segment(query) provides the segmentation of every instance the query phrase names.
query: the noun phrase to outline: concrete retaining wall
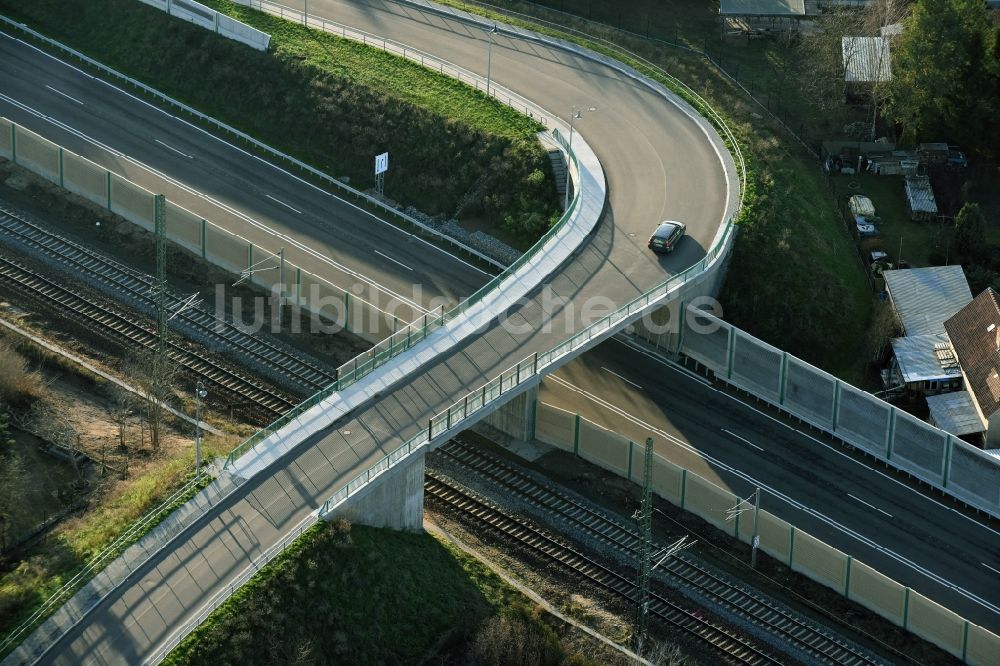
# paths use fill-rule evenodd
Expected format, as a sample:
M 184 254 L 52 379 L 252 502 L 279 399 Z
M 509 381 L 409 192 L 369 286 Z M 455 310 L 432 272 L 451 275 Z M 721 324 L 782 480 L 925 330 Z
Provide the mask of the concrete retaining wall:
M 803 531 L 797 530 L 792 534 L 792 549 L 791 568 L 814 580 L 842 593 L 846 592 L 849 560 L 847 555 Z
M 109 175 L 108 171 L 89 161 L 72 153 L 64 151 L 63 156 L 63 188 L 103 207 L 109 207 Z
M 965 659 L 966 663 L 976 666 L 994 666 L 1000 654 L 1000 637 L 976 625 L 969 625 L 969 629 L 966 644 L 966 652 Z
M 0 118 L 0 156 L 11 161 L 13 158 L 14 124 L 10 121 L 4 118 Z
M 710 524 L 734 536 L 736 525 L 735 521 L 726 521 L 726 512 L 735 506 L 738 499 L 734 494 L 717 486 L 697 475 L 689 471 L 686 476 L 683 508 L 700 517 Z
M 387 476 L 379 483 L 370 483 L 361 491 L 352 496 L 342 505 L 325 516 L 326 520 L 343 517 L 353 522 L 374 527 L 413 531 L 422 531 L 423 517 L 425 453 L 410 455 L 406 461 L 383 473 Z
M 269 35 L 193 0 L 140 0 L 140 2 L 164 11 L 173 16 L 189 22 L 228 38 L 245 44 L 257 50 L 264 51 L 268 48 L 270 39 Z
M 577 416 L 572 413 L 538 401 L 536 411 L 535 436 L 538 441 L 565 450 L 573 451 L 575 442 L 575 431 Z
M 52 182 L 58 184 L 60 180 L 60 151 L 59 147 L 35 133 L 18 127 L 14 141 L 14 149 L 17 163 Z
M 629 443 L 628 439 L 585 420 L 580 423 L 578 453 L 583 458 L 598 465 L 603 468 L 623 476 L 627 476 Z
M 249 266 L 250 260 L 249 252 L 250 244 L 243 239 L 229 233 L 213 225 L 206 228 L 204 257 L 210 262 L 228 271 L 238 275 Z
M 760 549 L 794 570 L 828 587 L 971 664 L 996 665 L 1000 647 L 1000 637 L 964 619 L 936 603 L 766 511 L 759 511 Z M 643 447 L 572 413 L 537 401 L 535 416 L 537 440 L 568 451 L 575 451 L 583 458 L 642 484 L 644 465 Z M 753 509 L 749 504 L 730 492 L 654 453 L 652 479 L 654 492 L 664 499 L 702 518 L 710 524 L 749 544 L 753 535 Z M 738 501 L 748 510 L 728 522 L 726 514 Z
M 854 560 L 851 564 L 848 591 L 848 598 L 860 604 L 896 624 L 901 626 L 905 623 L 906 598 L 907 594 L 905 586 L 894 581 L 864 563 Z
M 205 223 L 203 219 L 181 207 L 168 201 L 166 208 L 165 220 L 167 237 L 174 242 L 197 255 L 202 257 L 203 245 L 202 233 Z
M 966 621 L 956 614 L 911 589 L 908 595 L 905 627 L 913 633 L 938 646 L 959 658 L 963 657 L 966 626 Z M 995 660 L 999 655 L 994 655 Z

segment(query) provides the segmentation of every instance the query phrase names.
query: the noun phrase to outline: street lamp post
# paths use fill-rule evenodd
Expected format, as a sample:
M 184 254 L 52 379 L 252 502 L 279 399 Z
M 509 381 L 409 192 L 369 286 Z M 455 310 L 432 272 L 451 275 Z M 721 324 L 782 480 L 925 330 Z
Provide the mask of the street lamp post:
M 486 92 L 488 97 L 490 97 L 491 89 L 491 63 L 492 57 L 493 35 L 498 34 L 498 29 L 495 24 L 491 29 L 487 31 L 489 43 L 488 48 L 488 58 L 487 81 L 487 88 Z
M 200 412 L 202 400 L 207 397 L 207 391 L 204 387 L 204 384 L 199 380 L 196 384 L 195 396 L 196 400 L 195 458 L 196 480 L 200 480 L 201 468 L 201 455 L 200 446 L 201 442 L 200 429 Z
M 583 116 L 578 108 L 575 105 L 572 110 L 570 128 L 570 134 L 567 152 L 566 171 L 566 177 L 564 201 L 564 210 L 568 209 L 568 205 L 570 186 L 570 175 L 572 159 L 572 146 L 576 119 L 579 119 Z

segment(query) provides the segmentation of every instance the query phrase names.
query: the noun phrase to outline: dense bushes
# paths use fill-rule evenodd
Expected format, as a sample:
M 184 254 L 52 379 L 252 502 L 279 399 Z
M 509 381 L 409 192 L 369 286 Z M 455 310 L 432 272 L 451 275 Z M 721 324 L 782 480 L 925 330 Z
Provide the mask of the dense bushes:
M 387 150 L 391 155 L 385 188 L 386 196 L 429 213 L 487 218 L 523 235 L 542 232 L 557 211 L 555 187 L 544 151 L 533 136 L 540 126 L 464 85 L 396 57 L 226 2 L 208 2 L 273 35 L 271 53 L 261 53 L 131 0 L 40 0 L 30 3 L 0 0 L 0 10 L 125 72 L 335 176 L 349 176 L 352 185 L 364 189 L 373 185 L 373 156 Z

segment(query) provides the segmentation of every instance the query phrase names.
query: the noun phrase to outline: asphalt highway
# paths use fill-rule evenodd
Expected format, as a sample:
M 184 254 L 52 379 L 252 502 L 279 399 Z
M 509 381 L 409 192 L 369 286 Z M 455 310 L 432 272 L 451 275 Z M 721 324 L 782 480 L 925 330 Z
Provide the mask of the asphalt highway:
M 491 322 L 479 337 L 456 346 L 452 355 L 429 364 L 424 371 L 328 431 L 316 433 L 273 468 L 273 475 L 260 475 L 245 483 L 220 512 L 197 524 L 182 545 L 161 551 L 124 586 L 106 599 L 47 653 L 45 663 L 137 663 L 240 570 L 348 480 L 417 431 L 429 416 L 532 352 L 545 351 L 582 327 L 584 318 L 596 314 L 586 303 L 621 304 L 700 258 L 737 201 L 733 172 L 724 170 L 722 159 L 695 119 L 637 83 L 606 67 L 556 49 L 504 38 L 494 48 L 494 78 L 548 109 L 597 108 L 577 124 L 600 157 L 608 178 L 609 201 L 602 221 L 586 246 L 545 284 L 553 301 L 572 305 L 547 307 L 542 294 L 517 306 L 509 315 L 517 330 Z M 459 63 L 485 52 L 485 35 L 474 35 L 465 25 L 395 7 L 367 5 L 355 23 Z M 663 218 L 685 220 L 691 234 L 675 255 L 658 259 L 643 247 L 650 230 Z M 13 91 L 32 107 L 65 104 L 47 91 L 43 79 Z M 210 153 L 203 158 L 214 165 L 197 186 L 214 197 L 224 186 L 208 176 L 225 170 Z M 164 154 L 167 168 L 187 172 L 189 162 Z M 161 120 L 159 111 L 134 109 L 154 125 Z M 340 13 L 328 5 L 310 3 L 310 11 Z M 291 197 L 311 188 L 300 185 L 277 196 Z M 148 151 L 154 142 L 147 138 L 135 149 Z M 81 91 L 59 80 L 68 95 Z M 124 123 L 108 123 L 107 131 L 113 133 Z M 132 131 L 142 137 L 144 119 Z M 282 177 L 272 171 L 261 183 Z M 195 148 L 184 144 L 172 146 L 186 152 Z
M 852 458 L 818 435 L 772 413 L 737 400 L 709 385 L 704 378 L 682 369 L 660 355 L 616 338 L 578 358 L 543 381 L 539 400 L 573 412 L 639 443 L 650 435 L 659 454 L 742 497 L 749 497 L 758 485 L 763 488 L 761 507 L 994 632 L 1000 631 L 1000 532 L 963 514 L 944 501 L 929 496 L 875 468 L 866 460 Z
M 369 301 L 386 307 L 393 295 L 418 306 L 436 308 L 439 301 L 454 304 L 486 283 L 491 276 L 461 259 L 301 180 L 293 173 L 252 156 L 223 137 L 219 140 L 181 119 L 158 110 L 128 93 L 100 81 L 0 32 L 0 114 L 149 189 L 264 248 L 276 251 L 283 246 L 286 260 L 327 279 Z

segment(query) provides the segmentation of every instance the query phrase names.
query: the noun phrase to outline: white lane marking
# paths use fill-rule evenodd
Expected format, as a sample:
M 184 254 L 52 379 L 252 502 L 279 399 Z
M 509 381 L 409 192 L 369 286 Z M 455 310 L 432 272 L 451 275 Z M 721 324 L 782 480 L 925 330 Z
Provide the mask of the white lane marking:
M 289 209 L 298 214 L 301 214 L 301 211 L 298 210 L 286 203 L 268 194 L 264 194 L 267 198 Z
M 1000 574 L 1000 570 L 997 569 L 989 565 L 984 562 L 985 563 L 981 563 L 982 565 L 983 566 L 998 574 Z
M 139 103 L 144 105 L 197 131 L 251 158 L 255 159 L 298 182 L 334 199 L 358 212 L 392 228 L 396 231 L 426 245 L 473 270 L 494 278 L 493 274 L 466 261 L 418 235 L 407 232 L 361 207 L 350 202 L 299 177 L 287 170 L 257 155 L 251 153 L 194 124 L 126 91 L 105 80 L 90 74 L 61 59 L 37 47 L 0 30 L 0 34 L 92 80 L 99 82 Z M 430 311 L 386 290 L 392 295 L 424 312 Z M 138 162 L 134 163 L 162 177 L 167 177 Z M 126 157 L 95 141 L 94 143 L 123 157 Z
M 748 483 L 759 487 L 799 510 L 859 541 L 864 545 L 913 570 L 983 607 L 995 613 L 1000 613 L 1000 606 L 992 603 L 968 591 L 937 574 L 854 530 L 815 510 L 753 477 L 698 449 L 687 442 L 636 417 L 608 402 L 575 386 L 569 382 L 558 377 L 553 373 L 546 377 L 555 381 L 601 405 L 634 424 L 666 439 L 679 447 L 697 455 Z
M 158 139 L 155 139 L 155 142 L 168 149 L 188 159 L 193 159 L 193 157 L 173 147 Z
M 745 438 L 727 429 L 723 428 L 721 430 L 735 438 L 740 440 L 759 451 L 763 452 L 764 449 Z
M 978 521 L 955 508 L 946 505 L 895 478 L 848 455 L 832 445 L 820 440 L 808 433 L 798 429 L 740 400 L 736 397 L 716 388 L 709 383 L 703 381 L 710 390 L 770 420 L 779 425 L 828 449 L 832 452 L 901 487 L 923 499 L 930 502 L 947 511 L 955 513 L 974 525 L 1000 537 L 1000 532 Z M 621 338 L 619 333 L 613 339 L 633 350 L 638 351 L 670 367 L 674 365 L 658 354 L 650 352 L 630 340 Z
M 389 256 L 377 250 L 372 250 L 377 254 L 390 261 L 408 270 L 412 271 L 412 268 Z
M 244 213 L 224 203 L 214 199 L 180 182 L 164 173 L 146 165 L 118 151 L 53 117 L 48 116 L 29 106 L 0 93 L 0 100 L 4 100 L 22 110 L 48 122 L 63 130 L 124 160 L 158 177 L 195 197 L 202 199 L 222 210 L 246 222 L 251 226 L 280 240 L 327 265 L 333 266 L 364 283 L 408 305 L 418 312 L 431 313 L 421 305 L 395 292 L 362 274 L 331 259 L 292 237 L 279 233 Z M 255 157 L 238 148 L 233 148 L 251 157 Z M 310 184 L 315 189 L 322 190 Z
M 847 493 L 848 497 L 849 497 L 860 503 L 865 505 L 872 509 L 882 513 L 890 518 L 894 516 L 872 504 L 850 493 Z
M 84 105 L 83 102 L 65 93 L 46 84 L 45 87 L 49 89 L 49 90 L 58 94 L 80 105 Z
M 643 388 L 634 382 L 633 382 L 622 375 L 609 369 L 608 367 L 602 366 L 601 369 L 610 374 L 615 376 L 629 384 L 640 390 Z

